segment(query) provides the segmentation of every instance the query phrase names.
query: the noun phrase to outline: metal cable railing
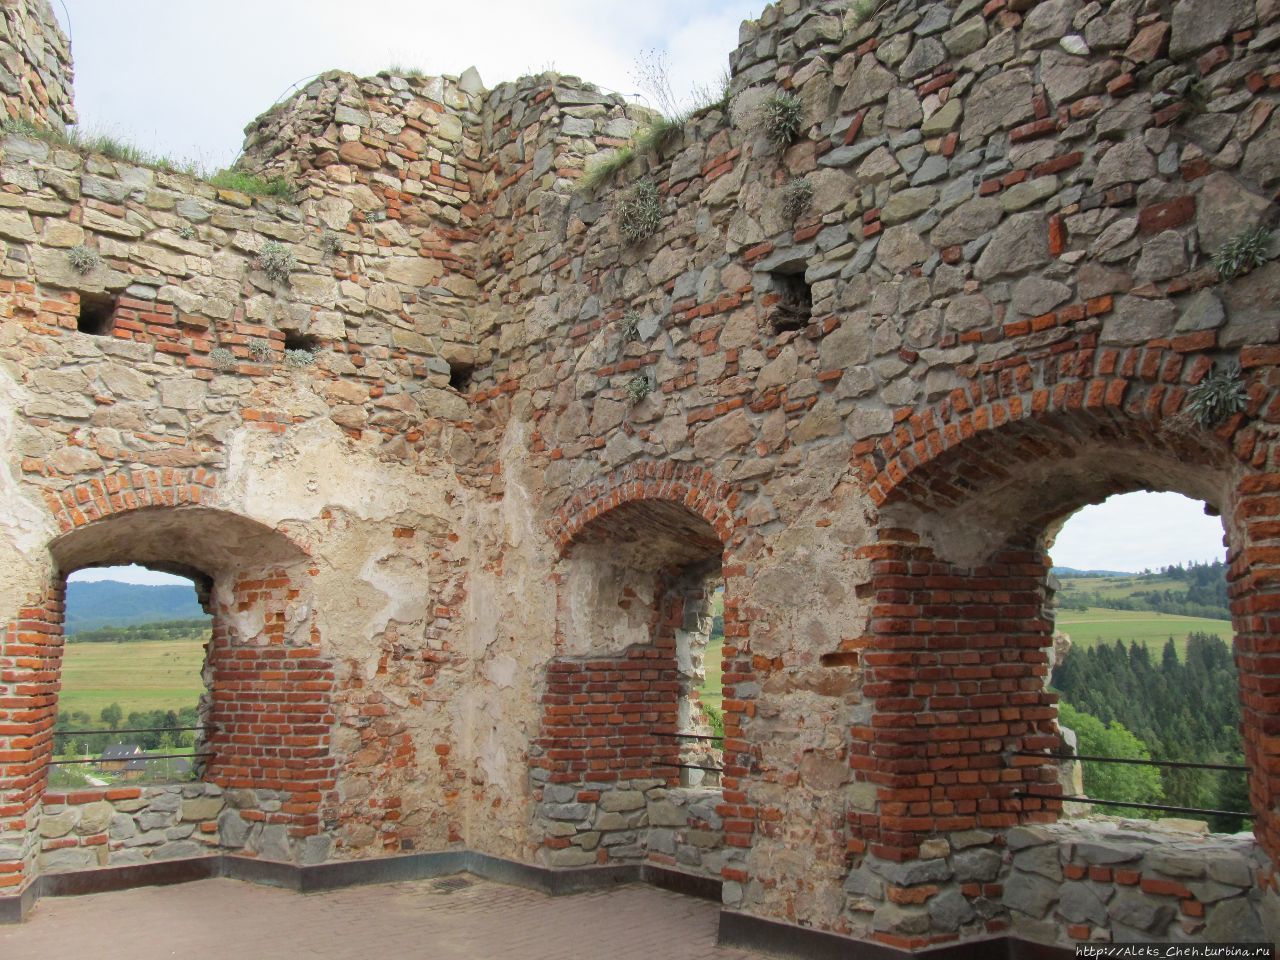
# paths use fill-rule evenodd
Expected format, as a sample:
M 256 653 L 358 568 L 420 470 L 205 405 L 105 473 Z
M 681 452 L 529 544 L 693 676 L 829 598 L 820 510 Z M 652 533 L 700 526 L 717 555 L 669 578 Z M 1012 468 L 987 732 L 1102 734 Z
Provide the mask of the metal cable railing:
M 717 742 L 723 744 L 723 737 L 715 735 L 705 735 L 689 733 L 671 733 L 652 731 L 654 736 L 667 738 Z M 665 761 L 655 761 L 654 766 L 684 769 L 699 770 L 716 773 L 724 773 L 723 766 L 714 767 L 696 764 L 680 763 Z
M 1020 798 L 1086 803 L 1093 805 L 1129 808 L 1165 812 L 1217 816 L 1237 816 L 1252 819 L 1252 811 L 1227 810 L 1091 798 L 1086 796 L 1052 795 L 1023 791 L 1015 791 L 1014 796 Z M 1201 769 L 1240 773 L 1248 773 L 1249 768 L 1241 765 L 1201 763 L 1197 762 L 1122 758 L 1072 754 L 1068 755 L 1021 750 L 1011 751 L 1013 755 L 1039 758 L 1059 762 L 1072 761 L 1110 763 L 1183 769 Z
M 80 764 L 91 764 L 100 765 L 118 763 L 148 762 L 155 760 L 181 759 L 188 760 L 202 759 L 215 755 L 211 752 L 154 754 L 142 752 L 107 757 L 103 755 L 84 758 L 50 759 L 45 762 L 49 766 L 64 766 Z M 127 734 L 154 733 L 177 733 L 214 730 L 216 726 L 210 725 L 149 728 L 120 728 L 113 730 L 56 730 L 52 732 L 54 738 L 73 736 L 106 736 L 114 738 Z M 120 746 L 120 744 L 112 744 L 107 746 Z

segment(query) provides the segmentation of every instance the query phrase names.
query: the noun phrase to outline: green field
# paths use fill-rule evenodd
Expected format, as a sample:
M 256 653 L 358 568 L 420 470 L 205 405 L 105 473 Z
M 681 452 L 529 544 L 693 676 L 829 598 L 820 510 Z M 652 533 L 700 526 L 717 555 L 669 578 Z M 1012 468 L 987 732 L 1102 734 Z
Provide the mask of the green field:
M 1056 624 L 1059 630 L 1070 635 L 1074 644 L 1085 647 L 1122 640 L 1126 642 L 1136 641 L 1147 647 L 1158 656 L 1169 637 L 1173 637 L 1180 655 L 1185 649 L 1187 635 L 1194 631 L 1218 636 L 1230 645 L 1234 639 L 1230 621 L 1173 615 L 1143 611 L 1127 611 L 1091 607 L 1084 611 L 1059 609 Z
M 1142 578 L 1135 574 L 1131 577 L 1067 577 L 1060 580 L 1061 596 L 1067 598 L 1082 592 L 1095 593 L 1107 599 L 1126 599 L 1132 596 L 1135 592 L 1155 590 L 1168 590 L 1185 593 L 1187 588 L 1186 583 L 1165 577 L 1154 577 Z
M 723 701 L 722 690 L 722 659 L 723 637 L 717 636 L 710 640 L 706 648 L 704 663 L 705 667 L 705 680 L 699 691 L 700 701 L 706 706 L 720 710 Z
M 58 706 L 61 713 L 83 711 L 96 719 L 104 707 L 118 702 L 126 716 L 133 711 L 172 710 L 196 706 L 203 689 L 201 671 L 204 660 L 203 637 L 160 641 L 84 643 L 71 641 L 66 644 Z

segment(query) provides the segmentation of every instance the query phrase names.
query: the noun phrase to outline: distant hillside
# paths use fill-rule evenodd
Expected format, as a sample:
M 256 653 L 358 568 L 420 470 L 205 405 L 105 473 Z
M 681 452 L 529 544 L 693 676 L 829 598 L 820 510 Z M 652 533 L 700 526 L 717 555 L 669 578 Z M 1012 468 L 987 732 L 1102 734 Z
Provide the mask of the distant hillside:
M 1069 567 L 1053 566 L 1051 570 L 1052 574 L 1060 579 L 1069 578 L 1092 577 L 1134 577 L 1138 575 L 1130 572 L 1103 570 L 1085 570 Z
M 163 621 L 204 619 L 206 615 L 199 605 L 193 587 L 183 585 L 142 585 L 111 581 L 69 582 L 66 599 L 65 630 L 67 634 L 113 626 L 125 626 Z
M 1061 588 L 1056 599 L 1061 609 L 1082 611 L 1092 608 L 1126 611 L 1149 611 L 1185 617 L 1230 620 L 1224 563 L 1220 562 L 1167 566 L 1157 571 L 1135 574 L 1077 573 L 1059 576 Z

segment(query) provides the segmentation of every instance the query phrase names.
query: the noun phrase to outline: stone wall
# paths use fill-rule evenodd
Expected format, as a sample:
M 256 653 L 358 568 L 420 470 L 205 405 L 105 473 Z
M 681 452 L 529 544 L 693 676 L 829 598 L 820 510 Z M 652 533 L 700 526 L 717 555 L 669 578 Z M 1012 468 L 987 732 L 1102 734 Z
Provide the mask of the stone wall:
M 329 839 L 316 835 L 296 851 L 289 830 L 278 817 L 292 798 L 291 793 L 262 789 L 225 791 L 215 782 L 190 783 L 142 787 L 130 786 L 59 793 L 46 791 L 41 804 L 39 869 L 43 874 L 104 866 L 123 866 L 221 853 L 234 853 L 277 861 L 323 862 L 329 855 Z
M 459 847 L 556 866 L 647 860 L 722 878 L 728 908 L 906 948 L 1007 931 L 1046 943 L 1277 929 L 1276 583 L 1278 383 L 1275 244 L 1237 277 L 1218 271 L 1212 257 L 1244 230 L 1276 222 L 1280 6 L 1259 2 L 1012 0 L 889 3 L 863 23 L 841 2 L 785 0 L 741 28 L 728 106 L 711 105 L 589 192 L 580 177 L 626 144 L 646 115 L 578 80 L 547 74 L 484 91 L 477 78 L 323 77 L 249 127 L 246 165 L 297 179 L 293 201 L 252 197 L 12 136 L 3 141 L 0 285 L 0 493 L 0 618 L 0 886 L 19 889 L 40 869 L 41 823 L 75 819 L 45 794 L 43 768 L 58 686 L 62 576 L 83 565 L 135 559 L 205 573 L 228 630 L 210 681 L 227 730 L 206 775 L 235 810 L 263 812 L 257 855 L 318 860 Z M 1257 839 L 1192 841 L 1061 822 L 1054 698 L 1045 688 L 1054 627 L 1045 535 L 1078 507 L 1132 489 L 1172 489 L 1202 499 L 1224 519 Z M 725 590 L 723 775 L 717 804 L 677 788 L 674 759 L 692 582 L 721 572 Z M 1241 411 L 1202 423 L 1191 402 L 1208 376 L 1239 384 Z M 633 240 L 618 222 L 641 180 L 657 190 L 657 231 Z M 794 137 L 768 136 L 765 117 L 783 93 L 799 103 Z M 1207 865 L 1200 875 L 1178 851 L 1188 842 Z
M 73 71 L 70 44 L 47 0 L 5 0 L 0 9 L 0 98 L 5 118 L 19 118 L 61 128 L 78 122 L 73 100 Z

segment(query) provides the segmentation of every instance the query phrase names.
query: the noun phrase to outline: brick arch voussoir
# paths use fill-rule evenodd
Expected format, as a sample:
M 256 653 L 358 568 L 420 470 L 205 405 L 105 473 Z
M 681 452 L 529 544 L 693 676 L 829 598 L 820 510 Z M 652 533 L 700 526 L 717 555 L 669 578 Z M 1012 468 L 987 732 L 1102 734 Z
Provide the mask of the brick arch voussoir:
M 59 491 L 44 490 L 44 498 L 61 534 L 116 515 L 147 508 L 210 505 L 216 502 L 217 476 L 203 468 L 165 468 L 126 469 L 83 480 Z
M 727 549 L 735 529 L 741 522 L 736 512 L 741 497 L 728 482 L 717 479 L 711 472 L 696 466 L 665 461 L 644 461 L 627 465 L 584 487 L 567 499 L 555 512 L 545 526 L 555 545 L 557 554 L 562 557 L 588 523 L 626 503 L 657 500 L 679 504 L 707 522 Z
M 1070 418 L 1146 424 L 1154 434 L 1164 422 L 1185 412 L 1190 389 L 1214 367 L 1210 356 L 1188 356 L 1166 347 L 1150 346 L 1127 350 L 1097 351 L 1098 357 L 1089 357 L 1088 370 L 1045 387 L 1032 386 L 1028 364 L 1009 368 L 1010 376 L 988 377 L 952 391 L 948 396 L 918 413 L 899 413 L 893 430 L 855 458 L 855 465 L 868 485 L 869 495 L 878 507 L 903 497 L 917 471 L 945 454 L 976 441 L 996 438 L 1012 423 Z M 1203 435 L 1244 463 L 1258 466 L 1263 453 L 1249 418 L 1277 406 L 1276 394 L 1257 380 L 1249 392 L 1249 408 Z M 1242 350 L 1242 366 L 1266 365 L 1249 363 Z

